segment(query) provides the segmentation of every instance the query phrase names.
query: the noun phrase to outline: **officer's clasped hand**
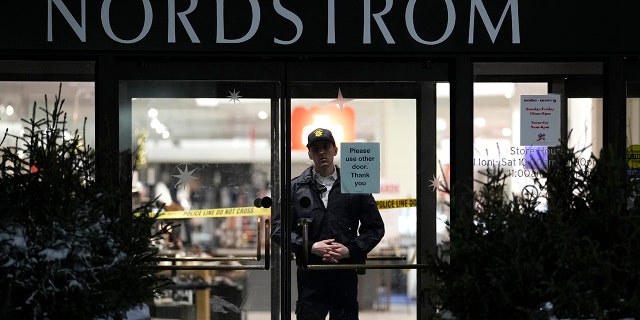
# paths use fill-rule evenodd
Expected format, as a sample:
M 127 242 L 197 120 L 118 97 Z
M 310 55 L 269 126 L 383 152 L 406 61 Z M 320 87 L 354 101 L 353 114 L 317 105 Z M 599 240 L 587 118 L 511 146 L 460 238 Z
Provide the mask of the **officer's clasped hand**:
M 316 255 L 322 257 L 323 262 L 334 263 L 338 263 L 339 260 L 344 259 L 350 256 L 349 249 L 342 244 L 335 242 L 334 243 L 335 239 L 327 239 L 316 242 L 312 245 L 311 252 Z

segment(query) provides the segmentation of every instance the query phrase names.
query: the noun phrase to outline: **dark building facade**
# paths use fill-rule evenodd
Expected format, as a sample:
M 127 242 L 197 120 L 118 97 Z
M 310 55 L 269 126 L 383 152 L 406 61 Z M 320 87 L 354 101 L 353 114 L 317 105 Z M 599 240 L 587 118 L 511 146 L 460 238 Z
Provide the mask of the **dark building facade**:
M 594 153 L 608 145 L 622 153 L 634 152 L 640 137 L 640 33 L 635 25 L 640 6 L 636 1 L 472 0 L 364 0 L 360 1 L 226 0 L 102 0 L 27 0 L 0 3 L 0 81 L 4 98 L 20 94 L 12 101 L 1 101 L 0 125 L 15 129 L 8 107 L 20 100 L 27 111 L 34 97 L 49 93 L 37 84 L 64 83 L 75 112 L 90 117 L 90 135 L 101 152 L 137 151 L 149 163 L 132 169 L 132 187 L 145 189 L 148 198 L 163 179 L 182 211 L 253 206 L 253 198 L 273 198 L 272 211 L 288 212 L 287 183 L 307 165 L 305 151 L 296 145 L 311 125 L 326 124 L 339 131 L 344 142 L 380 142 L 381 186 L 380 199 L 410 198 L 388 215 L 393 237 L 381 245 L 379 256 L 400 247 L 411 272 L 404 273 L 374 265 L 368 273 L 377 284 L 362 291 L 400 291 L 412 301 L 418 319 L 431 312 L 426 297 L 419 294 L 428 279 L 419 265 L 444 237 L 436 221 L 447 216 L 442 197 L 429 186 L 439 179 L 472 186 L 477 171 L 495 162 L 504 162 L 515 171 L 512 187 L 516 193 L 527 182 L 528 169 L 524 164 L 522 95 L 558 95 L 558 112 L 552 115 L 551 137 L 564 138 L 577 131 L 578 143 L 591 146 Z M 265 243 L 253 233 L 264 226 L 252 216 L 239 214 L 214 222 L 192 221 L 193 230 L 182 230 L 185 241 L 221 255 Z M 275 318 L 287 318 L 292 304 L 292 276 L 288 247 L 272 254 L 269 270 L 236 269 L 247 273 L 250 288 L 266 287 L 260 299 L 250 298 L 246 312 L 263 309 Z M 185 172 L 193 172 L 200 184 L 185 191 L 175 179 Z M 379 295 L 362 297 L 364 308 L 382 309 Z M 144 130 L 151 120 L 159 119 L 167 130 Z M 499 156 L 486 149 L 496 145 L 503 152 Z M 339 107 L 328 113 L 327 104 Z M 251 118 L 262 111 L 263 118 Z

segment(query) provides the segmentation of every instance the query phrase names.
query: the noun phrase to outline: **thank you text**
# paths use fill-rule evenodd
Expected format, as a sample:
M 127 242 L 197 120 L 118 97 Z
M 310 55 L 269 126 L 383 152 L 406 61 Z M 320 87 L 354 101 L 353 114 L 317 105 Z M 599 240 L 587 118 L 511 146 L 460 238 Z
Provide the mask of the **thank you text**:
M 341 143 L 341 189 L 343 193 L 380 193 L 380 145 L 377 141 L 373 143 Z

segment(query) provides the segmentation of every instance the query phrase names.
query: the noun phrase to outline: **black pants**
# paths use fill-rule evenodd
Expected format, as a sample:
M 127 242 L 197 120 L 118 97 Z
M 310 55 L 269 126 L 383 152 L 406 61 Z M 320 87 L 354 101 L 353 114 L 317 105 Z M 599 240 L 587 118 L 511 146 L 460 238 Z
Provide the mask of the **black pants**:
M 325 320 L 328 313 L 330 316 L 329 320 L 358 320 L 358 307 L 357 294 L 358 280 L 356 270 L 328 270 L 306 271 L 298 268 L 297 276 L 298 290 L 298 300 L 296 304 L 296 310 L 297 320 Z

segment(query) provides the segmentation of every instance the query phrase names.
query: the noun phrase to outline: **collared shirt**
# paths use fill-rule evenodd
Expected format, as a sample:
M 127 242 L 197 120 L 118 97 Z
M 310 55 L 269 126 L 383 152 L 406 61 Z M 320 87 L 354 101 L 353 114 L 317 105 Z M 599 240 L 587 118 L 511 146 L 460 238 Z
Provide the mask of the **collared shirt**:
M 328 206 L 328 196 L 331 189 L 334 183 L 337 179 L 338 178 L 337 173 L 337 169 L 335 169 L 333 173 L 331 175 L 327 176 L 326 177 L 321 175 L 314 170 L 313 171 L 313 175 L 314 179 L 317 183 L 321 184 L 326 187 L 326 191 L 322 192 L 321 194 L 321 198 L 326 209 Z

